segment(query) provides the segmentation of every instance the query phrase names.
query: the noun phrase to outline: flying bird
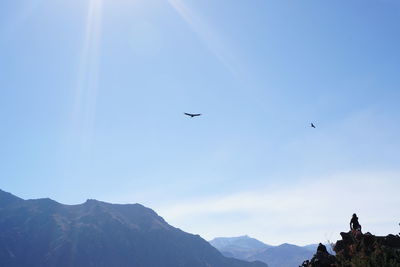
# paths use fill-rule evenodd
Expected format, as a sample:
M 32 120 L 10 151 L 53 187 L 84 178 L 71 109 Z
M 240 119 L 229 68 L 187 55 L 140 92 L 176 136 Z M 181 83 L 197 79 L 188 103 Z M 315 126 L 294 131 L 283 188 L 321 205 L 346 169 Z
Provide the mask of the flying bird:
M 310 126 L 313 128 L 317 128 L 316 127 L 312 122 Z
M 184 113 L 184 114 L 193 118 L 194 117 L 200 116 L 203 114 L 194 114 L 188 113 Z

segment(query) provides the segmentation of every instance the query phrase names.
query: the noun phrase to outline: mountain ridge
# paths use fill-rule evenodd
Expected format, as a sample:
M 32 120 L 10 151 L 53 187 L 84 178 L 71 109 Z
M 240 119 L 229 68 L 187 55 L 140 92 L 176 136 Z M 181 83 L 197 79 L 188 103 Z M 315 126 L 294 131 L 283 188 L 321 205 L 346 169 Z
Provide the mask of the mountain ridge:
M 15 267 L 48 267 L 52 266 L 63 267 L 107 267 L 111 266 L 120 267 L 237 267 L 266 267 L 266 264 L 259 262 L 252 263 L 224 257 L 221 253 L 198 235 L 189 234 L 170 225 L 154 211 L 140 204 L 113 204 L 91 199 L 81 204 L 73 205 L 65 205 L 48 198 L 24 200 L 4 191 L 0 191 L 0 266 Z

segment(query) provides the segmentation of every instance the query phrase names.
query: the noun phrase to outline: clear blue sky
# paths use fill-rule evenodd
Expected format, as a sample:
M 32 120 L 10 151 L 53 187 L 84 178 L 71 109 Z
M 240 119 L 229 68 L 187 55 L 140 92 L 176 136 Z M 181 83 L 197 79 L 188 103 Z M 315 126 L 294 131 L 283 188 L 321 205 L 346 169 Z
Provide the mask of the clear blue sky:
M 271 244 L 286 242 L 303 244 L 335 239 L 339 231 L 346 230 L 352 213 L 357 211 L 364 229 L 381 235 L 398 231 L 400 198 L 396 191 L 400 185 L 400 2 L 393 0 L 285 1 L 209 0 L 13 0 L 0 2 L 0 188 L 24 198 L 50 197 L 62 203 L 73 204 L 94 198 L 115 203 L 141 203 L 154 209 L 173 225 L 208 238 L 248 234 Z M 190 119 L 183 112 L 203 113 L 201 117 Z M 317 129 L 309 128 L 309 122 L 315 122 Z

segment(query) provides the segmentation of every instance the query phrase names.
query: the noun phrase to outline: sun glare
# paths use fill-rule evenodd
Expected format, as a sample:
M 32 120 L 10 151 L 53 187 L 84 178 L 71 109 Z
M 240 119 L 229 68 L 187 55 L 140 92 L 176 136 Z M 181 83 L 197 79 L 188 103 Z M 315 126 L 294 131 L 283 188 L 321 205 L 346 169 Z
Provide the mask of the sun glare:
M 88 8 L 80 61 L 75 96 L 75 100 L 73 112 L 73 118 L 74 132 L 80 135 L 82 149 L 86 150 L 90 149 L 90 142 L 94 127 L 96 111 L 96 101 L 98 89 L 98 78 L 100 59 L 101 37 L 102 12 L 103 6 L 103 0 L 90 0 L 88 3 Z

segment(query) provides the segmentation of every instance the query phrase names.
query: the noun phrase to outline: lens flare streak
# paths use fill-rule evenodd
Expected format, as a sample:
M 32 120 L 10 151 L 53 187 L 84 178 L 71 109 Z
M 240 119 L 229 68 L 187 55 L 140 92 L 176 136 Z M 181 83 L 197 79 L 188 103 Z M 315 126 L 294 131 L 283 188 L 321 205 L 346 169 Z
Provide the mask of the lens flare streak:
M 90 149 L 95 125 L 96 109 L 96 102 L 98 91 L 100 59 L 101 37 L 101 32 L 102 12 L 103 4 L 102 0 L 90 0 L 86 21 L 86 25 L 83 48 L 81 54 L 81 60 L 79 68 L 78 78 L 76 87 L 73 114 L 73 126 L 74 131 L 79 137 L 81 147 L 84 152 L 88 152 Z

